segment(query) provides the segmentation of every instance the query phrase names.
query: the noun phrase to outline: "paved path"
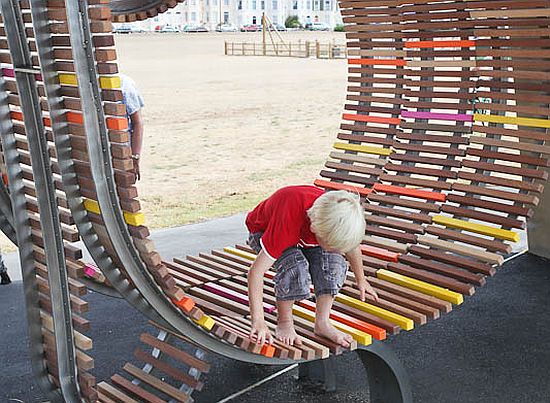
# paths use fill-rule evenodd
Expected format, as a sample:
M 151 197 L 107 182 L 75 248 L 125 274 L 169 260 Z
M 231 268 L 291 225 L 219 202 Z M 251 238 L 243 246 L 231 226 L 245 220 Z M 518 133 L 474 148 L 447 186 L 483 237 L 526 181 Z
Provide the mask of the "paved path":
M 471 403 L 478 402 L 549 403 L 550 399 L 550 268 L 549 261 L 526 255 L 507 263 L 487 285 L 450 314 L 411 332 L 404 332 L 386 342 L 398 353 L 411 378 L 416 403 Z M 20 401 L 34 403 L 45 401 L 30 376 L 22 284 L 16 281 L 12 286 L 0 287 L 1 326 L 0 331 L 0 402 Z M 99 380 L 108 377 L 129 359 L 136 347 L 139 334 L 147 329 L 147 321 L 122 300 L 108 298 L 91 292 L 86 298 L 90 303 L 89 317 L 92 323 L 93 355 L 98 365 L 95 374 Z M 305 388 L 294 380 L 295 370 L 267 383 L 236 399 L 242 402 L 369 402 L 364 373 L 359 362 L 353 355 L 338 358 L 339 392 L 329 395 Z M 153 237 L 164 257 L 182 256 L 243 241 L 246 235 L 243 214 L 209 222 L 155 232 Z M 266 367 L 236 362 L 209 354 L 213 367 L 203 391 L 193 396 L 198 403 L 215 402 L 271 374 L 282 367 Z M 10 254 L 6 258 L 12 276 L 16 279 L 16 254 Z

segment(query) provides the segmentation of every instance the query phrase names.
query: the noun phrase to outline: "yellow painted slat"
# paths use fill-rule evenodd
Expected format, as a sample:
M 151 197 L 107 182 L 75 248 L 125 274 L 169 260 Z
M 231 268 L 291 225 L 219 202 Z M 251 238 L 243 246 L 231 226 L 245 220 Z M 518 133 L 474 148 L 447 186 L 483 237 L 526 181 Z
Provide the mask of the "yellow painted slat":
M 452 303 L 459 306 L 463 301 L 463 295 L 420 280 L 414 279 L 385 269 L 381 269 L 376 272 L 377 277 L 383 280 L 411 289 L 427 294 Z
M 215 323 L 214 319 L 207 315 L 203 315 L 200 319 L 193 321 L 196 323 L 207 330 L 211 330 Z
M 121 87 L 121 81 L 119 76 L 100 76 L 99 79 L 100 87 L 103 89 L 117 89 Z M 62 85 L 70 85 L 74 86 L 78 85 L 78 80 L 76 74 L 68 73 L 62 73 L 58 75 L 59 83 Z
M 337 301 L 345 304 L 349 306 L 363 311 L 374 315 L 398 325 L 405 330 L 412 330 L 414 327 L 414 321 L 411 319 L 382 308 L 373 305 L 351 297 L 339 294 L 335 296 L 336 301 Z
M 546 119 L 530 118 L 513 117 L 492 115 L 480 114 L 474 114 L 474 121 L 505 124 L 534 127 L 545 128 L 550 128 L 550 120 Z
M 99 81 L 100 81 L 100 85 L 102 89 L 117 89 L 121 87 L 121 81 L 119 76 L 100 76 Z
M 469 222 L 441 215 L 437 215 L 432 218 L 434 223 L 457 229 L 461 229 L 505 240 L 516 242 L 520 241 L 520 236 L 518 233 L 508 230 L 501 229 L 481 224 Z
M 126 223 L 133 226 L 139 226 L 144 224 L 145 222 L 145 217 L 143 213 L 139 212 L 140 213 L 135 213 L 123 212 Z
M 372 342 L 372 336 L 364 332 L 346 325 L 334 320 L 330 320 L 331 323 L 335 328 L 352 336 L 354 340 L 364 345 L 370 345 Z M 293 306 L 293 313 L 298 316 L 303 318 L 311 322 L 315 322 L 315 314 L 314 312 L 298 306 Z
M 256 255 L 253 254 L 233 247 L 225 247 L 224 250 L 226 252 L 243 258 L 249 260 L 253 261 L 256 259 Z
M 60 85 L 71 85 L 76 86 L 78 83 L 76 74 L 62 73 L 58 75 Z
M 391 155 L 393 152 L 391 149 L 387 148 L 378 147 L 362 145 L 354 144 L 342 143 L 336 142 L 333 147 L 337 149 L 360 152 L 370 154 L 374 154 L 378 155 L 387 156 Z
M 144 214 L 140 212 L 136 213 L 123 212 L 124 218 L 126 223 L 133 226 L 139 226 L 145 224 L 145 219 Z M 98 202 L 90 199 L 84 199 L 84 208 L 88 211 L 92 212 L 96 214 L 101 214 L 101 211 Z

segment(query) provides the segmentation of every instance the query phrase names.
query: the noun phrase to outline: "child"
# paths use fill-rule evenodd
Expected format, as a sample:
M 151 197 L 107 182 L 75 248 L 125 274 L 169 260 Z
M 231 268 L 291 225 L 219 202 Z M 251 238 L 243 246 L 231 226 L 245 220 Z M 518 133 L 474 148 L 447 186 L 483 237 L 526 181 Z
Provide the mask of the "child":
M 256 207 L 246 218 L 246 225 L 250 233 L 248 244 L 259 254 L 248 274 L 248 285 L 252 326 L 250 337 L 260 344 L 274 341 L 265 321 L 262 304 L 263 275 L 272 265 L 276 273 L 274 278 L 278 317 L 275 337 L 282 342 L 291 345 L 300 345 L 301 341 L 294 328 L 292 310 L 293 302 L 310 296 L 310 278 L 313 283 L 316 297 L 315 333 L 348 348 L 352 340 L 350 335 L 340 332 L 330 324 L 329 317 L 334 297 L 343 285 L 348 267 L 344 254 L 350 263 L 363 301 L 366 292 L 377 299 L 376 293 L 365 279 L 359 245 L 365 233 L 364 214 L 358 196 L 345 191 L 333 191 L 325 193 L 322 189 L 312 186 L 289 186 L 279 190 Z

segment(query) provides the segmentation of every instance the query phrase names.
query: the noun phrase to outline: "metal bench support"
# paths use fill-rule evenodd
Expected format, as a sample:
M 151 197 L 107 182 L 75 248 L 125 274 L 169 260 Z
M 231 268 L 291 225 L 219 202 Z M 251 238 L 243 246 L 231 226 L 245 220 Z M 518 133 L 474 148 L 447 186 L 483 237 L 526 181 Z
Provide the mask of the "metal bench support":
M 320 387 L 326 392 L 332 392 L 336 390 L 336 381 L 335 360 L 333 355 L 330 358 L 302 363 L 299 366 L 298 380 L 309 385 Z
M 359 347 L 356 351 L 360 358 L 366 370 L 370 389 L 370 398 L 372 403 L 412 403 L 412 393 L 408 375 L 400 360 L 396 356 L 392 349 L 380 342 L 374 342 L 370 346 L 364 347 Z
M 392 349 L 380 342 L 375 342 L 369 346 L 359 347 L 356 351 L 366 370 L 370 391 L 370 403 L 412 403 L 412 393 L 408 376 L 401 362 L 394 353 Z M 335 367 L 335 356 L 329 358 L 300 364 L 298 378 L 302 382 L 322 387 L 325 392 L 335 392 L 337 383 Z
M 535 255 L 549 259 L 550 259 L 550 186 L 546 186 L 545 190 L 541 198 L 539 206 L 537 208 L 533 218 L 528 221 L 528 238 L 529 252 Z

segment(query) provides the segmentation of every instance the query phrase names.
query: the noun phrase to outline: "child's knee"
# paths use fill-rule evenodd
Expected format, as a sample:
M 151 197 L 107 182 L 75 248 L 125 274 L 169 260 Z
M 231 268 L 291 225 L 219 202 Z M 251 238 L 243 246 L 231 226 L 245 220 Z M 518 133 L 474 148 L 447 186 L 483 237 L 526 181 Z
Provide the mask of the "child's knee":
M 299 300 L 310 297 L 310 286 L 309 263 L 298 248 L 288 248 L 283 254 L 275 263 L 274 267 L 277 273 L 274 278 L 275 286 L 275 295 L 278 300 Z

